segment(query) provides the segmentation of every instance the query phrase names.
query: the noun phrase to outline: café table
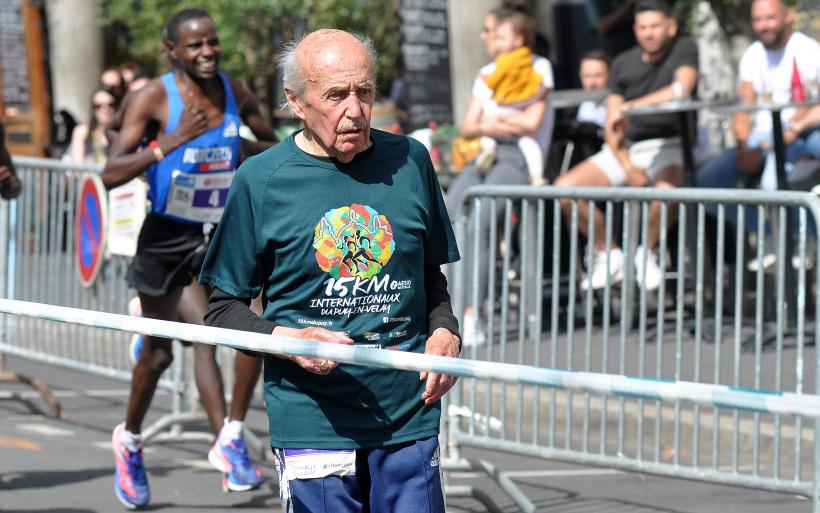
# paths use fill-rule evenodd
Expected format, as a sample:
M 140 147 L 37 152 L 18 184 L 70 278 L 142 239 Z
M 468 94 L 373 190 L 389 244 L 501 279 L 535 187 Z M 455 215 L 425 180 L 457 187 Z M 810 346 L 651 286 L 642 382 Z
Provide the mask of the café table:
M 576 108 L 586 101 L 591 100 L 599 101 L 605 98 L 609 94 L 607 89 L 586 90 L 584 89 L 568 89 L 566 90 L 557 90 L 550 93 L 548 100 L 556 110 Z

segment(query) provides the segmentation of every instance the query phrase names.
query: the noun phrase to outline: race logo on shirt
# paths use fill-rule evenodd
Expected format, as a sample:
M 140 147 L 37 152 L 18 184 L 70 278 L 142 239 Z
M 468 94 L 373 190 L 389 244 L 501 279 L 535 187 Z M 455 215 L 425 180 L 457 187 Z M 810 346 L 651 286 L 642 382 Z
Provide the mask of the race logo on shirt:
M 356 204 L 327 211 L 315 228 L 313 246 L 316 250 L 316 260 L 321 269 L 330 274 L 333 278 L 356 277 L 366 280 L 377 275 L 389 261 L 395 249 L 392 227 L 386 217 L 369 206 Z
M 327 211 L 315 227 L 313 246 L 316 250 L 315 257 L 320 268 L 330 275 L 323 283 L 321 295 L 310 299 L 309 306 L 312 315 L 324 317 L 331 316 L 351 316 L 361 314 L 378 314 L 377 319 L 386 316 L 391 319 L 397 316 L 392 309 L 401 303 L 403 294 L 413 288 L 412 280 L 391 278 L 390 274 L 382 271 L 396 251 L 392 226 L 386 217 L 367 205 L 353 204 Z M 364 335 L 364 340 L 376 342 L 382 337 L 377 330 Z

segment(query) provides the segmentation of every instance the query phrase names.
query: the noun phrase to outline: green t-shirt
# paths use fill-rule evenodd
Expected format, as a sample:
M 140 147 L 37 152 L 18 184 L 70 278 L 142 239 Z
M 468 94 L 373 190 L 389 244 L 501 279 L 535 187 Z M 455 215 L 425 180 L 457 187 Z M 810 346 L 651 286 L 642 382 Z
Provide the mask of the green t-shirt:
M 428 330 L 423 267 L 457 261 L 459 256 L 439 185 L 425 147 L 411 139 L 371 130 L 372 147 L 347 164 L 311 156 L 296 147 L 293 137 L 242 164 L 235 176 L 220 223 L 210 245 L 199 279 L 241 299 L 256 296 L 262 288 L 268 302 L 262 317 L 291 328 L 317 327 L 347 332 L 356 344 L 423 354 Z M 309 373 L 290 361 L 274 357 L 265 358 L 265 396 L 273 448 L 350 448 L 383 446 L 437 435 L 441 405 L 425 406 L 421 399 L 425 384 L 416 373 L 343 364 L 326 376 Z

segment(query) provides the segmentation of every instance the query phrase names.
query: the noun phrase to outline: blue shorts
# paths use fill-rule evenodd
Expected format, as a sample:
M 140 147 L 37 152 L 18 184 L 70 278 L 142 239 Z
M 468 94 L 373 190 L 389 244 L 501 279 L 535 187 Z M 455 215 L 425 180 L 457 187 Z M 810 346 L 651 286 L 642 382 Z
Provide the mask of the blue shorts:
M 284 513 L 445 513 L 444 495 L 441 476 L 438 437 L 377 448 L 350 450 L 316 450 L 274 449 L 280 485 L 280 497 Z

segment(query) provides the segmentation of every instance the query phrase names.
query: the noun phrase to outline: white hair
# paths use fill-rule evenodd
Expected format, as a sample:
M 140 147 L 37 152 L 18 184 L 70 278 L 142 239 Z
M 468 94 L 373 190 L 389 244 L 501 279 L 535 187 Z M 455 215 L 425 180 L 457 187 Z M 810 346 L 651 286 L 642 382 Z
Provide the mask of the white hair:
M 283 44 L 278 61 L 278 65 L 283 75 L 283 85 L 285 89 L 291 91 L 300 99 L 304 99 L 304 95 L 306 90 L 308 80 L 298 61 L 297 54 L 297 49 L 304 39 L 311 34 L 307 33 Z M 369 58 L 374 86 L 378 67 L 378 57 L 373 42 L 369 37 L 355 33 L 348 33 L 353 36 L 364 46 Z M 282 107 L 292 111 L 292 109 L 286 99 Z

